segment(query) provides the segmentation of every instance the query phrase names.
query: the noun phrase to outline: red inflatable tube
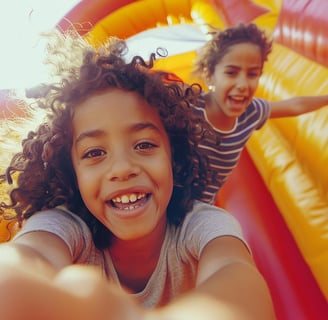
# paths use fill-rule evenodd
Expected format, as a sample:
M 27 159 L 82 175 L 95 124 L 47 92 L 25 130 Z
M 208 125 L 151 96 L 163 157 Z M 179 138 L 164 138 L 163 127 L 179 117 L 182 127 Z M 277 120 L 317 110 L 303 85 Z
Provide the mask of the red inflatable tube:
M 300 253 L 295 242 L 263 181 L 246 150 L 244 150 L 239 164 L 221 190 L 218 203 L 237 218 L 240 222 L 243 228 L 245 236 L 253 251 L 254 258 L 258 267 L 267 281 L 271 291 L 278 319 L 283 320 L 326 320 L 328 313 L 328 305 L 311 272 Z

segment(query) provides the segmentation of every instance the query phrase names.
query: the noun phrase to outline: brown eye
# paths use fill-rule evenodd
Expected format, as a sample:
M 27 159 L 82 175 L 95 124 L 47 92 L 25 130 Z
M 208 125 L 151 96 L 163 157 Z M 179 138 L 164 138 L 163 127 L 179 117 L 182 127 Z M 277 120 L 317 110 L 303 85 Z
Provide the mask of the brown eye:
M 235 71 L 226 71 L 225 73 L 228 75 L 233 76 L 237 74 L 237 72 Z
M 140 143 L 136 146 L 137 151 L 138 150 L 148 150 L 153 149 L 157 147 L 155 144 L 148 142 L 142 142 Z
M 92 149 L 94 150 L 90 150 L 84 154 L 82 158 L 84 159 L 87 158 L 94 158 L 103 156 L 106 153 L 103 150 L 99 149 Z
M 260 74 L 257 72 L 251 72 L 253 73 L 249 73 L 248 75 L 251 79 L 252 78 L 260 77 Z

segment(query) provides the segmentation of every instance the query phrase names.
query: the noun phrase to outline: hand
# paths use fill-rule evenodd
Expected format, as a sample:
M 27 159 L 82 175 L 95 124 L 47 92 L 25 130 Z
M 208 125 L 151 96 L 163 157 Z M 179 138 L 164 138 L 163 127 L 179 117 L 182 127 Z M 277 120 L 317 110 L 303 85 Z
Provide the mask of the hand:
M 110 285 L 96 269 L 89 267 L 73 265 L 62 270 L 53 278 L 47 278 L 43 275 L 39 275 L 30 270 L 26 271 L 23 267 L 13 268 L 9 270 L 4 270 L 0 267 L 0 303 L 1 317 L 7 320 L 70 320 L 74 319 L 85 320 L 109 320 L 114 319 L 135 320 L 142 319 L 142 312 L 140 307 L 132 300 L 130 296 L 117 287 Z
M 142 314 L 141 309 L 131 297 L 119 287 L 108 282 L 100 272 L 99 270 L 92 267 L 73 265 L 62 270 L 55 278 L 54 283 L 59 289 L 63 289 L 67 294 L 71 294 L 80 301 L 80 307 L 84 309 L 83 315 L 73 319 L 89 319 L 106 320 L 113 319 L 135 320 L 142 319 Z M 86 314 L 90 314 L 90 317 L 85 317 Z M 68 319 L 71 320 L 72 316 Z

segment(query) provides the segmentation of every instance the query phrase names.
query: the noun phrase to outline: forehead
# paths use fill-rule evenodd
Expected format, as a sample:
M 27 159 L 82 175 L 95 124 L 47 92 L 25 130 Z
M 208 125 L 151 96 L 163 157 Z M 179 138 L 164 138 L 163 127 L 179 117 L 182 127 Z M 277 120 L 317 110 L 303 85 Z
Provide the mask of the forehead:
M 254 66 L 262 66 L 263 64 L 261 49 L 258 45 L 250 43 L 240 43 L 231 46 L 227 51 L 227 52 L 222 58 L 219 64 L 226 65 L 234 65 L 238 66 L 242 64 L 246 64 Z
M 150 106 L 145 100 L 145 99 L 135 92 L 131 92 L 119 89 L 110 89 L 93 95 L 74 108 L 72 123 L 75 137 L 86 131 L 95 131 L 100 130 L 105 132 L 121 130 L 124 128 L 128 129 L 134 127 L 137 123 L 150 122 L 162 132 L 165 133 L 164 127 L 156 109 Z

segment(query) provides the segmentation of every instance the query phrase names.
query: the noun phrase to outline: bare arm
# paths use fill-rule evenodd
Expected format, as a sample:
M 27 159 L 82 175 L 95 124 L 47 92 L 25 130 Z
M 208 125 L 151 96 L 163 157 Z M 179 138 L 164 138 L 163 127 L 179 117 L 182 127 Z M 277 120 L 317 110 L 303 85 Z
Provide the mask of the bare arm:
M 219 319 L 226 320 L 234 319 L 243 320 L 263 320 L 261 319 L 271 320 L 275 319 L 273 307 L 269 291 L 264 280 L 254 264 L 248 251 L 244 245 L 240 240 L 230 237 L 223 237 L 211 241 L 204 250 L 199 264 L 198 281 L 196 288 L 167 306 L 155 311 L 149 319 L 192 320 L 200 319 L 213 320 Z
M 49 302 L 54 301 L 59 304 L 69 300 L 63 300 L 63 296 L 60 291 L 54 290 L 49 290 L 59 270 L 71 263 L 70 253 L 66 245 L 61 239 L 54 235 L 47 232 L 34 232 L 23 235 L 17 239 L 0 245 L 0 309 L 3 317 L 9 320 L 14 320 L 18 319 L 37 320 L 42 318 L 51 320 L 46 314 L 41 305 L 48 306 Z M 49 308 L 50 313 L 53 308 Z
M 295 116 L 313 111 L 314 111 L 328 105 L 328 95 L 324 95 L 320 96 L 301 96 L 279 101 L 275 101 L 270 103 L 271 107 L 271 113 L 270 118 L 282 117 L 286 117 Z
M 30 249 L 25 248 L 21 256 L 28 259 L 21 264 L 16 264 L 14 255 L 10 265 L 0 261 L 0 301 L 1 319 L 12 320 L 70 320 L 74 319 L 85 320 L 97 319 L 102 320 L 116 319 L 131 320 L 141 320 L 141 311 L 137 304 L 119 288 L 110 285 L 105 281 L 99 270 L 94 267 L 75 265 L 68 266 L 56 271 L 47 264 L 42 258 L 31 265 L 28 262 L 30 258 L 39 256 L 29 253 Z M 16 249 L 15 246 L 7 246 L 4 250 L 0 245 L 0 254 L 4 254 L 6 250 Z M 33 266 L 38 268 L 34 270 L 29 267 Z
M 16 240 L 0 245 L 0 301 L 1 319 L 12 320 L 70 320 L 74 319 L 85 320 L 95 319 L 102 320 L 114 319 L 135 320 L 141 319 L 141 308 L 126 294 L 119 288 L 109 285 L 97 267 L 74 265 L 67 245 L 59 237 L 47 232 L 32 232 L 22 236 Z
M 50 237 L 46 240 L 55 245 L 60 263 L 55 267 L 50 261 L 54 256 L 49 257 L 45 251 L 46 245 L 42 245 L 42 250 L 34 250 L 30 246 L 36 238 L 32 237 L 19 243 L 0 246 L 0 255 L 13 250 L 19 255 L 12 255 L 11 265 L 0 260 L 0 307 L 7 320 L 69 320 L 73 319 L 88 320 L 95 318 L 102 320 L 117 319 L 130 320 L 197 320 L 201 319 L 212 320 L 220 319 L 225 320 L 233 319 L 244 320 L 274 320 L 274 313 L 268 289 L 262 277 L 256 268 L 247 249 L 240 240 L 230 237 L 222 237 L 211 241 L 204 250 L 199 265 L 197 287 L 164 307 L 151 310 L 142 308 L 128 295 L 121 290 L 108 284 L 96 269 L 78 265 L 64 266 L 69 260 L 65 254 L 58 253 L 66 247 L 59 248 L 64 244 L 57 243 L 60 239 Z M 18 264 L 17 257 L 21 260 Z M 44 235 L 40 234 L 42 240 Z
M 54 273 L 66 266 L 72 264 L 72 258 L 68 248 L 64 241 L 57 236 L 48 232 L 32 232 L 23 235 L 15 240 L 0 246 L 0 255 L 4 254 L 8 259 L 11 257 L 15 257 L 16 261 L 25 265 L 27 269 L 35 270 L 35 268 L 38 268 L 38 272 L 43 273 L 43 269 L 46 275 L 50 272 Z M 4 259 L 3 263 L 5 263 Z

